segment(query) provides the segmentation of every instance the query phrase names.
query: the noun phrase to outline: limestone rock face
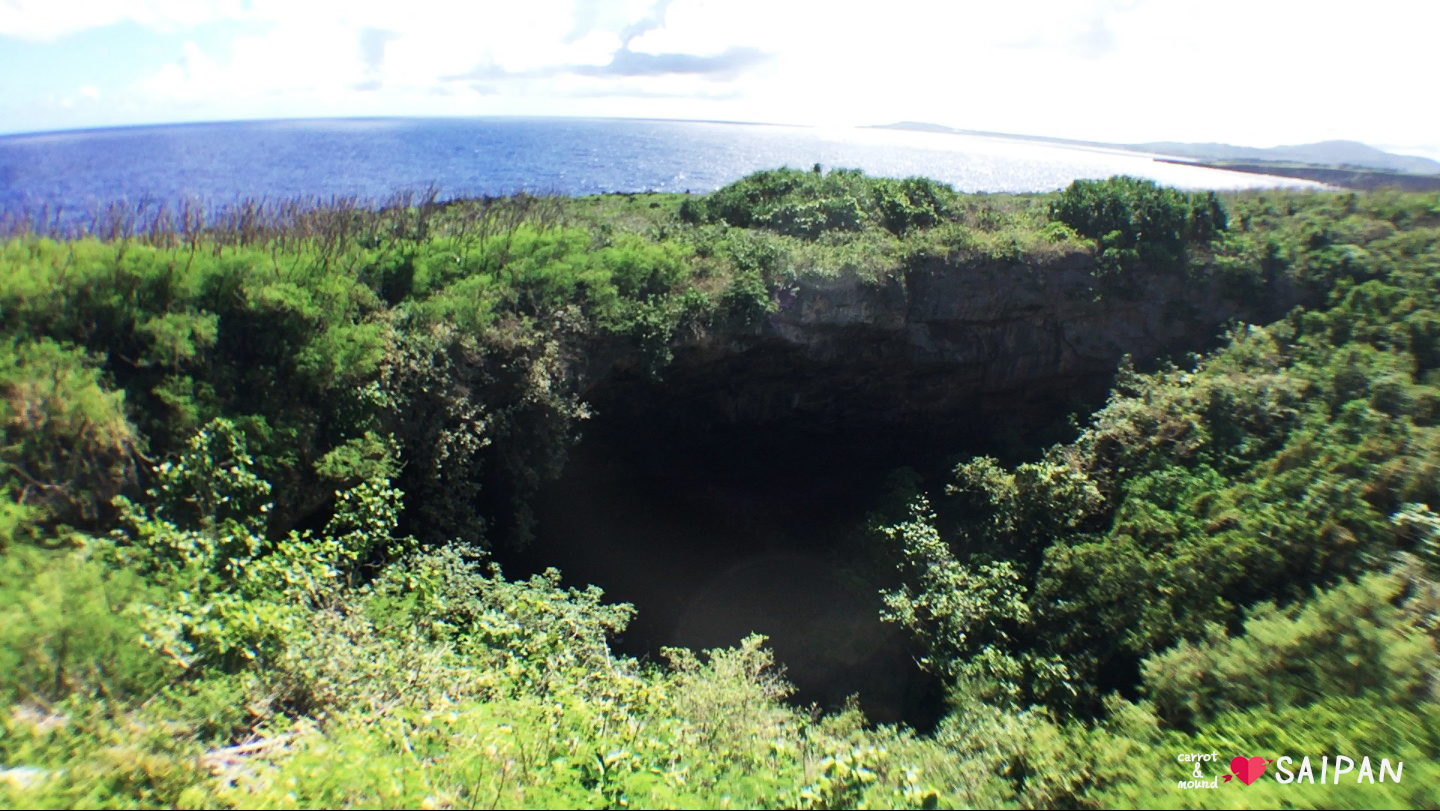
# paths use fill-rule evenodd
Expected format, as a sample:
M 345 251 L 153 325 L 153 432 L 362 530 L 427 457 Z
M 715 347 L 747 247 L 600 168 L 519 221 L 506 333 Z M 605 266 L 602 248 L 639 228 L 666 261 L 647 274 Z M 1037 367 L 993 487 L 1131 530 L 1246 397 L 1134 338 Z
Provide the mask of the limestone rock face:
M 1036 426 L 1103 397 L 1123 356 L 1129 354 L 1138 364 L 1215 345 L 1227 321 L 1273 319 L 1296 303 L 1294 293 L 1272 285 L 1260 295 L 1236 296 L 1214 277 L 1174 270 L 1135 270 L 1124 279 L 1096 280 L 1092 255 L 1081 251 L 1034 264 L 981 262 L 952 264 L 934 261 L 875 284 L 850 275 L 804 280 L 773 292 L 777 311 L 760 323 L 730 327 L 676 341 L 673 361 L 656 381 L 628 371 L 622 361 L 591 377 L 586 396 L 601 410 L 618 408 L 637 417 L 683 421 L 692 428 L 787 426 L 790 430 L 857 433 L 888 427 L 954 439 L 1007 426 Z

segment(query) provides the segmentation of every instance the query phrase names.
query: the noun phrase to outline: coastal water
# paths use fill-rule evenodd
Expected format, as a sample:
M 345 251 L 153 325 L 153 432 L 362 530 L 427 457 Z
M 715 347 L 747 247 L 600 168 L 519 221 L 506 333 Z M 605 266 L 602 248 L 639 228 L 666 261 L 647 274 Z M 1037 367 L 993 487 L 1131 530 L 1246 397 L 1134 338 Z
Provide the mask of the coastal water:
M 1300 181 L 1157 162 L 1144 155 L 1010 139 L 878 129 L 823 129 L 762 125 L 605 119 L 538 119 L 494 118 L 275 121 L 157 126 L 0 137 L 0 214 L 57 210 L 82 218 L 115 201 L 174 203 L 187 198 L 215 207 L 247 198 L 350 197 L 379 202 L 397 193 L 437 187 L 442 198 L 529 192 L 574 195 L 634 191 L 707 192 L 764 167 L 853 167 L 884 176 L 927 175 L 967 192 L 1033 192 L 1059 189 L 1074 179 L 1131 174 L 1178 187 L 1219 189 L 1315 185 Z

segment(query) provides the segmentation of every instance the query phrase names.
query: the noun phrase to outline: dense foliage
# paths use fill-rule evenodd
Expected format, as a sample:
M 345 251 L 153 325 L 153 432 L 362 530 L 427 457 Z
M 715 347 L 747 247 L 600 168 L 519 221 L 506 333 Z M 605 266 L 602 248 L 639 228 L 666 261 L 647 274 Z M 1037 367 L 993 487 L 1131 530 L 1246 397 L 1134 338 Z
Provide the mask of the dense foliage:
M 811 239 L 832 231 L 858 231 L 869 225 L 878 225 L 900 237 L 912 229 L 932 226 L 947 218 L 957 194 L 949 187 L 928 179 L 915 177 L 898 180 L 865 177 L 859 170 L 833 169 L 826 173 L 818 163 L 812 172 L 784 169 L 758 172 L 699 200 L 686 200 L 679 213 L 686 222 L 724 223 L 741 228 L 761 228 L 789 235 Z
M 1101 268 L 1116 271 L 1141 263 L 1166 268 L 1178 266 L 1183 260 L 1186 246 L 1193 242 L 1203 242 L 1228 229 L 1227 215 L 1215 193 L 1189 194 L 1159 186 L 1152 181 L 1121 176 L 1099 181 L 1077 180 L 1059 194 L 1051 208 L 1052 216 L 1082 235 L 1099 241 L 1097 260 Z
M 17 231 L 0 241 L 0 776 L 0 803 L 17 806 L 510 807 L 1210 806 L 1301 807 L 1434 807 L 1440 750 L 1436 639 L 1440 630 L 1440 260 L 1440 197 L 1281 193 L 1191 196 L 1121 177 L 1035 198 L 967 198 L 931 181 L 817 171 L 764 171 L 706 197 L 421 201 L 373 212 L 343 206 L 246 210 L 220 225 L 167 216 L 66 236 Z M 896 572 L 884 611 L 925 646 L 925 665 L 947 681 L 949 709 L 932 734 L 867 724 L 860 712 L 800 709 L 760 636 L 717 651 L 669 650 L 666 663 L 638 662 L 611 649 L 633 610 L 546 575 L 506 580 L 487 549 L 526 534 L 533 490 L 560 469 L 588 406 L 580 396 L 588 354 L 618 347 L 661 376 L 677 338 L 757 327 L 795 277 L 847 273 L 871 279 L 921 263 L 1013 265 L 1091 255 L 1098 291 L 1119 273 L 1211 274 L 1242 294 L 1289 286 L 1313 303 L 1266 325 L 1235 325 L 1218 350 L 1143 374 L 1123 368 L 1108 402 L 1068 441 L 1017 463 L 970 457 L 943 483 L 910 478 L 873 522 L 873 542 Z M 1174 788 L 1192 773 L 1177 753 L 1225 752 L 1213 779 L 1236 753 L 1405 760 L 1403 782 Z

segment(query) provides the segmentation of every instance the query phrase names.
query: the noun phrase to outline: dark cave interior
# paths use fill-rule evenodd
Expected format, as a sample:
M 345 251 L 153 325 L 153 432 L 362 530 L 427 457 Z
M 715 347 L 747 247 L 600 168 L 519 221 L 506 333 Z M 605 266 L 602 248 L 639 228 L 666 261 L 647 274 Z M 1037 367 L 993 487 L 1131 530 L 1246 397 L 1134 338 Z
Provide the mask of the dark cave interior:
M 633 603 L 638 614 L 615 644 L 618 652 L 659 660 L 663 646 L 708 648 L 734 645 L 750 633 L 762 633 L 795 689 L 794 702 L 833 710 L 854 694 L 869 720 L 930 728 L 943 712 L 943 687 L 915 662 L 923 652 L 902 628 L 880 620 L 880 588 L 895 585 L 891 553 L 865 526 L 867 515 L 882 502 L 890 475 L 902 466 L 916 470 L 930 482 L 942 482 L 961 452 L 1003 455 L 1021 444 L 1033 448 L 1052 433 L 1068 402 L 1032 403 L 1023 416 L 1048 415 L 1047 430 L 1031 431 L 979 408 L 922 419 L 866 421 L 875 410 L 795 409 L 787 413 L 739 414 L 724 398 L 747 384 L 733 376 L 673 376 L 664 381 L 617 373 L 589 393 L 594 410 L 558 479 L 544 484 L 534 504 L 535 538 L 523 549 L 497 555 L 509 575 L 533 574 L 552 566 L 560 569 L 567 585 L 600 585 L 608 600 Z M 786 388 L 772 379 L 766 397 Z M 794 378 L 798 392 L 806 378 Z

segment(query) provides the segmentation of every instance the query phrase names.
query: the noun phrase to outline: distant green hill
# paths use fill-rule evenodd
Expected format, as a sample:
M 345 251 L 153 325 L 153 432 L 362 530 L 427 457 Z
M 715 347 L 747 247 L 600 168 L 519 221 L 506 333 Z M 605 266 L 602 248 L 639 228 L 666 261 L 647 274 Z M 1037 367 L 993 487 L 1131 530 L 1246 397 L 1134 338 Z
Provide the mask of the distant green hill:
M 1308 144 L 1267 148 L 1242 147 L 1216 143 L 1152 142 L 1125 146 L 1131 149 L 1206 160 L 1230 160 L 1296 162 L 1319 165 L 1359 167 L 1414 174 L 1440 174 L 1440 163 L 1423 157 L 1392 154 L 1359 142 L 1336 140 Z

